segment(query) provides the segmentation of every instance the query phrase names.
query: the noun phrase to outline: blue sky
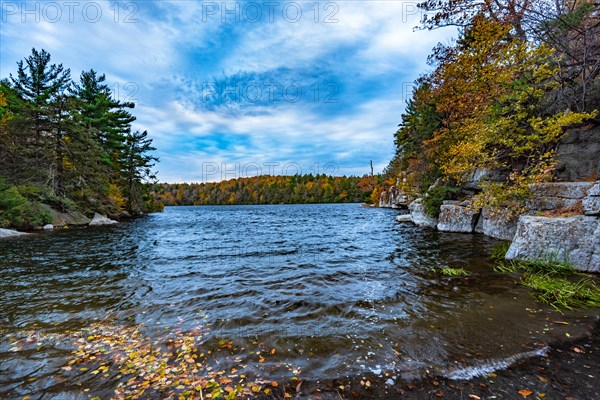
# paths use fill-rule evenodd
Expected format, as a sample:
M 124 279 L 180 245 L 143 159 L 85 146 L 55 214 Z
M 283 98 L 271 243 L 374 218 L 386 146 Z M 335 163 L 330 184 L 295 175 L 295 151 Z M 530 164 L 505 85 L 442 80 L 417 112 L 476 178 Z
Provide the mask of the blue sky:
M 136 129 L 148 130 L 161 161 L 157 167 L 160 181 L 179 182 L 212 181 L 257 173 L 324 173 L 340 175 L 363 175 L 369 171 L 369 161 L 373 160 L 376 171 L 381 171 L 393 155 L 393 136 L 415 79 L 427 70 L 426 57 L 437 42 L 450 43 L 454 30 L 414 31 L 420 17 L 414 1 L 258 1 L 218 2 L 185 0 L 175 1 L 46 1 L 30 2 L 1 0 L 0 31 L 0 78 L 16 71 L 16 62 L 29 55 L 31 48 L 46 49 L 56 62 L 70 68 L 75 79 L 84 70 L 94 69 L 106 75 L 118 98 L 135 102 Z

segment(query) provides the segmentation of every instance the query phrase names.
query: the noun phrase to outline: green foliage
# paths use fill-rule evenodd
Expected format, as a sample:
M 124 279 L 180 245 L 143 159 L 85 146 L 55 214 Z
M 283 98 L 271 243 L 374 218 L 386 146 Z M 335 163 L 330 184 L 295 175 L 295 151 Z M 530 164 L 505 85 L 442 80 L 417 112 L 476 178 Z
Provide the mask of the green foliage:
M 467 276 L 471 274 L 467 271 L 461 268 L 442 268 L 438 270 L 441 274 L 452 277 L 453 277 Z
M 153 178 L 150 170 L 157 159 L 149 154 L 154 150 L 146 132 L 131 132 L 131 123 L 136 119 L 127 111 L 135 106 L 131 103 L 123 103 L 113 98 L 105 77 L 92 70 L 82 73 L 78 83 L 72 82 L 69 69 L 51 62 L 51 55 L 44 50 L 32 49 L 31 54 L 17 64 L 17 74 L 0 82 L 0 177 L 18 188 L 14 189 L 30 203 L 42 202 L 62 212 L 78 210 L 87 213 L 117 214 L 126 207 L 132 215 L 147 211 L 146 206 L 159 209 L 153 202 L 147 202 L 144 183 Z M 22 210 L 9 219 L 14 226 L 22 226 L 36 222 L 35 207 L 30 205 L 28 209 L 35 213 L 27 217 Z M 12 191 L 8 198 L 17 201 Z
M 437 185 L 427 192 L 426 196 L 424 197 L 423 201 L 425 208 L 427 214 L 432 217 L 439 217 L 440 207 L 443 203 L 444 200 L 453 199 L 460 193 L 461 189 L 458 187 L 447 185 Z
M 19 193 L 17 187 L 7 184 L 0 180 L 0 227 L 4 228 L 13 227 L 21 229 L 30 229 L 36 226 L 40 226 L 51 222 L 50 216 L 36 203 L 30 201 Z

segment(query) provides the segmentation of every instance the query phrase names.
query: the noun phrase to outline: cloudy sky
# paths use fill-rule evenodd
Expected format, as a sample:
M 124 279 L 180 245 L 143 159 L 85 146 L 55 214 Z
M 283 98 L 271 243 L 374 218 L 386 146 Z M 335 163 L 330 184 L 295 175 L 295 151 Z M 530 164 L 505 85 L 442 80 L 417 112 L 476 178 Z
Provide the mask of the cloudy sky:
M 290 174 L 315 172 L 339 175 L 363 175 L 369 171 L 369 161 L 373 160 L 376 171 L 381 171 L 393 155 L 393 136 L 415 79 L 427 70 L 426 57 L 437 42 L 448 43 L 454 34 L 453 30 L 414 31 L 421 15 L 414 1 L 365 1 L 357 0 L 296 2 L 280 0 L 221 2 L 184 0 L 174 1 L 44 1 L 30 2 L 1 0 L 0 39 L 0 78 L 15 72 L 17 62 L 30 54 L 31 48 L 44 49 L 51 53 L 53 61 L 71 69 L 74 79 L 84 70 L 94 69 L 105 74 L 117 98 L 135 102 L 136 129 L 148 130 L 161 161 L 157 167 L 160 181 L 179 182 L 211 181 L 260 173 Z

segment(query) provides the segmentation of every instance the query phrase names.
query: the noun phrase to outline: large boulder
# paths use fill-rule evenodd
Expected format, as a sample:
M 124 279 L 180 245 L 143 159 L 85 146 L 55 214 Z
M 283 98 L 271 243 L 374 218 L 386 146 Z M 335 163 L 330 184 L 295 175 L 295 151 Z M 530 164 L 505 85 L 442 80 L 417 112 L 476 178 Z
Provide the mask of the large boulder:
M 564 259 L 568 260 L 573 268 L 581 271 L 600 272 L 600 218 L 585 216 L 578 216 L 567 218 L 553 218 L 530 216 L 520 216 L 517 231 L 513 241 L 506 255 L 506 259 L 534 260 L 538 259 L 553 258 L 560 260 Z
M 89 224 L 91 226 L 96 226 L 107 225 L 118 224 L 118 222 L 114 220 L 108 218 L 100 214 L 96 213 L 95 213 L 93 218 Z
M 438 220 L 437 229 L 444 232 L 473 233 L 477 221 L 478 213 L 473 209 L 467 206 L 466 207 L 461 205 L 456 202 L 444 202 L 440 208 L 440 214 Z
M 597 181 L 588 191 L 587 196 L 582 200 L 583 210 L 586 215 L 595 216 L 600 216 L 600 181 Z
M 438 220 L 437 218 L 432 217 L 426 213 L 425 206 L 423 203 L 421 198 L 414 200 L 409 206 L 409 209 L 412 222 L 421 227 L 437 228 Z
M 71 212 L 63 213 L 56 210 L 45 204 L 41 204 L 41 207 L 48 212 L 52 220 L 51 224 L 55 227 L 74 226 L 84 226 L 90 224 L 90 219 L 85 216 L 79 212 Z
M 25 233 L 13 230 L 7 229 L 1 229 L 0 227 L 0 238 L 14 237 L 27 235 L 27 233 Z
M 533 211 L 538 211 L 553 210 L 575 206 L 580 203 L 582 199 L 586 196 L 588 190 L 592 187 L 593 183 L 587 182 L 547 182 L 531 185 L 532 195 L 527 201 L 528 208 Z
M 488 236 L 503 240 L 512 240 L 517 229 L 518 217 L 506 209 L 492 208 L 487 207 L 482 210 L 481 215 L 475 228 L 475 232 L 482 233 Z

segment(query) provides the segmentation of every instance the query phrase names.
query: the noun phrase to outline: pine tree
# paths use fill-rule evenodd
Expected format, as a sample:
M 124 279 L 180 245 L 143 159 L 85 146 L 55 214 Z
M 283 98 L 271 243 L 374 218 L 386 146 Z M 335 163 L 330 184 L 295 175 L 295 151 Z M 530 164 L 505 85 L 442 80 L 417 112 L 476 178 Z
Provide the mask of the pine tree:
M 147 131 L 136 131 L 126 136 L 125 148 L 120 162 L 121 168 L 121 174 L 124 185 L 124 193 L 126 200 L 126 206 L 128 213 L 135 214 L 142 212 L 144 208 L 144 201 L 145 189 L 142 183 L 156 180 L 155 174 L 152 172 L 152 168 L 159 159 L 148 153 L 157 149 L 152 146 L 152 139 L 149 139 Z

